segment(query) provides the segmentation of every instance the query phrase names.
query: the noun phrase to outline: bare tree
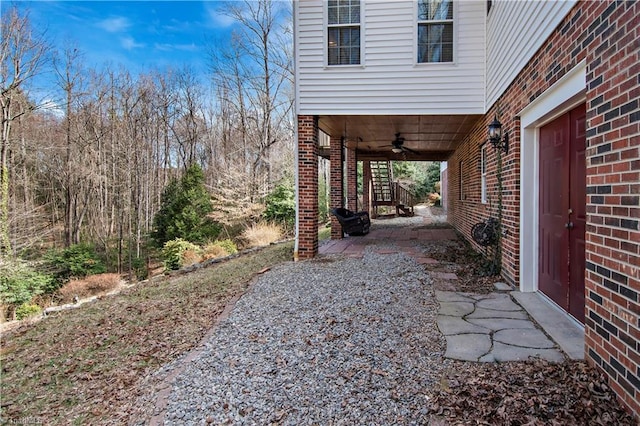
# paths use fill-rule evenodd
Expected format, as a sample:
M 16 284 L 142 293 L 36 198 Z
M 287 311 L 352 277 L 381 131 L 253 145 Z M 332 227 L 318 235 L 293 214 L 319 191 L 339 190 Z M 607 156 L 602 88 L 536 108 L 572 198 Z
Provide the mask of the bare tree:
M 9 230 L 9 168 L 8 160 L 11 143 L 11 127 L 13 122 L 37 107 L 28 102 L 25 95 L 25 85 L 42 70 L 46 63 L 48 44 L 43 33 L 34 33 L 27 15 L 20 15 L 17 8 L 13 7 L 2 15 L 1 21 L 0 64 L 1 85 L 0 104 L 2 108 L 2 120 L 0 146 L 0 255 L 11 255 L 12 251 Z
M 239 25 L 232 38 L 230 47 L 226 51 L 215 48 L 210 49 L 210 56 L 214 78 L 222 89 L 219 93 L 227 105 L 233 105 L 234 114 L 226 114 L 222 117 L 227 120 L 235 120 L 235 126 L 230 123 L 222 127 L 229 129 L 236 129 L 236 138 L 240 140 L 249 177 L 248 195 L 252 201 L 262 197 L 269 190 L 272 179 L 272 162 L 269 154 L 272 148 L 290 134 L 281 131 L 291 119 L 293 101 L 287 90 L 292 84 L 291 49 L 283 49 L 283 40 L 287 40 L 287 32 L 282 29 L 289 24 L 288 9 L 284 9 L 284 3 L 262 0 L 246 0 L 241 2 L 227 2 L 220 8 L 221 12 L 234 19 Z

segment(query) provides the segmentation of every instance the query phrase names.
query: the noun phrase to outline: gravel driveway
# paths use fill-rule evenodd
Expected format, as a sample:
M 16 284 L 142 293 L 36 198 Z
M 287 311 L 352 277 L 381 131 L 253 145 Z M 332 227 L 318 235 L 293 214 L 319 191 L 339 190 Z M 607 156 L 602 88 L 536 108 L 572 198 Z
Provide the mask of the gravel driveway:
M 199 356 L 176 377 L 164 414 L 164 424 L 249 424 L 262 425 L 272 423 L 291 425 L 322 424 L 422 424 L 428 421 L 426 406 L 429 392 L 449 362 L 443 359 L 444 341 L 436 326 L 438 307 L 428 274 L 411 258 L 402 253 L 388 254 L 376 253 L 376 246 L 368 246 L 362 259 L 329 256 L 310 261 L 283 264 L 263 275 L 237 303 L 230 316 L 217 327 Z

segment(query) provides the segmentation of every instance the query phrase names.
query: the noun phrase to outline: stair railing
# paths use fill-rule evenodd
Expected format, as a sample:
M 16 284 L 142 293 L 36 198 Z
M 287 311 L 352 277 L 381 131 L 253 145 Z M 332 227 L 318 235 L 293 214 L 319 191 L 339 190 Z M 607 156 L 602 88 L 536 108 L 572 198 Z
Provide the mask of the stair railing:
M 394 182 L 394 188 L 396 205 L 400 204 L 412 210 L 414 205 L 414 198 L 412 192 L 406 187 L 398 182 Z

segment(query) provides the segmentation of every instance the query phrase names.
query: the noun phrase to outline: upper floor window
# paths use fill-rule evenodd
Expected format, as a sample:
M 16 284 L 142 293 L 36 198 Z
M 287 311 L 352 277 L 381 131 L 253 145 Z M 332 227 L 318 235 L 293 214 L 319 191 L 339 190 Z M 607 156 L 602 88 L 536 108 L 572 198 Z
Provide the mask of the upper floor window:
M 328 0 L 328 65 L 345 65 L 360 64 L 360 0 Z
M 418 63 L 441 62 L 453 62 L 453 0 L 418 0 Z

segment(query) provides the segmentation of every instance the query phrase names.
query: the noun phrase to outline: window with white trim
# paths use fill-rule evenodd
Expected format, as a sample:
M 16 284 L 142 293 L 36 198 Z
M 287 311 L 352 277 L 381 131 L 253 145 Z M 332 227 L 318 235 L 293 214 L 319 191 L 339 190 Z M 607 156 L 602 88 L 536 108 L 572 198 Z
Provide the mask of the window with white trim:
M 418 55 L 417 62 L 424 63 L 453 62 L 453 0 L 418 0 L 418 24 L 417 33 Z
M 360 64 L 361 39 L 360 35 L 361 31 L 360 24 L 360 0 L 328 0 L 328 35 L 327 39 L 328 59 L 328 65 L 349 65 Z
M 483 144 L 481 147 L 481 162 L 480 166 L 481 170 L 481 203 L 486 204 L 487 202 L 487 144 Z

